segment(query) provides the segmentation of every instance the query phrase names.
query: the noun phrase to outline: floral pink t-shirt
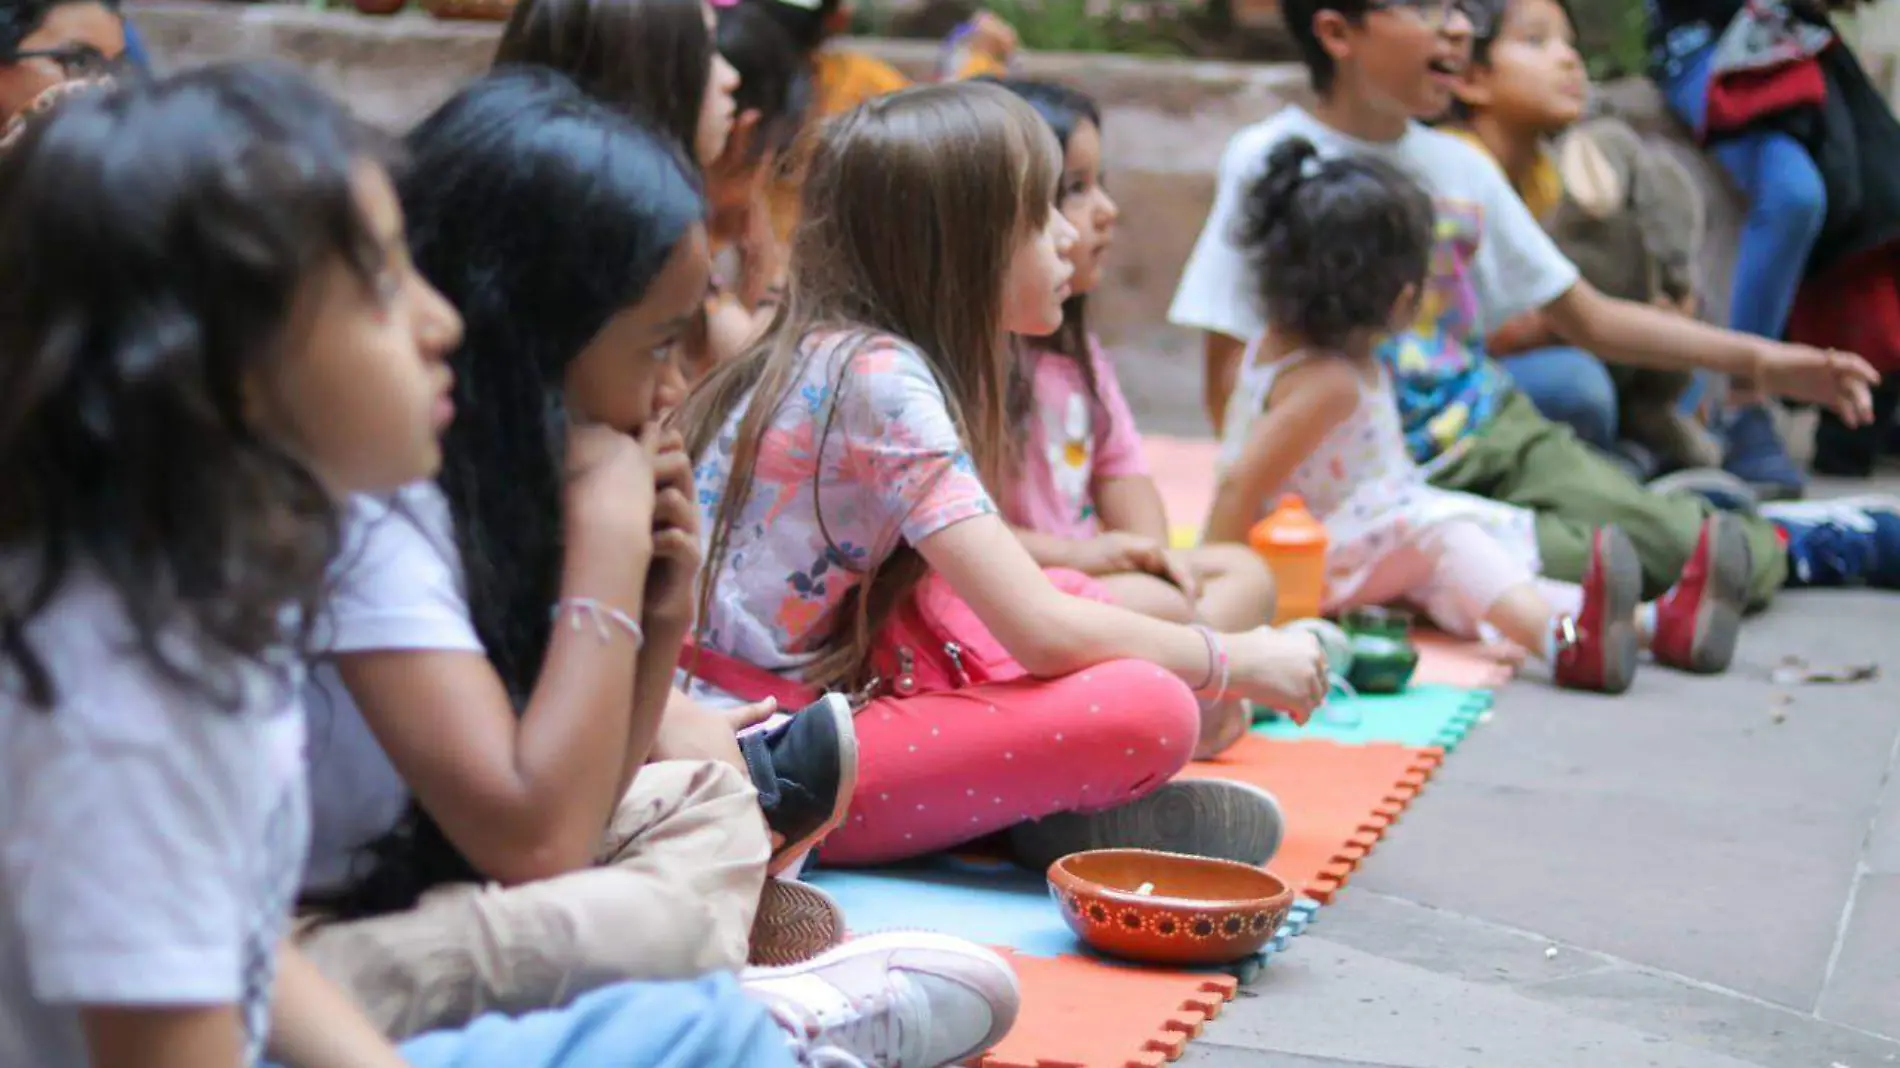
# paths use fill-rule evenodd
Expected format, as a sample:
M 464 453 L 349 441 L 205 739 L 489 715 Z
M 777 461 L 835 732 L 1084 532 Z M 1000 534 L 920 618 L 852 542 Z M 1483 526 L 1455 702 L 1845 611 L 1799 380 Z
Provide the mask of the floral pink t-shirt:
M 1033 401 L 1022 469 L 1007 495 L 1006 515 L 1018 527 L 1060 537 L 1089 538 L 1100 532 L 1093 490 L 1098 480 L 1148 475 L 1139 435 L 1111 362 L 1092 338 L 1088 354 L 1098 397 L 1092 400 L 1080 366 L 1068 356 L 1032 349 L 1024 357 L 1031 378 Z
M 792 678 L 812 659 L 809 646 L 827 627 L 831 613 L 868 567 L 886 557 L 901 543 L 916 544 L 947 526 L 997 511 L 951 418 L 942 388 L 915 348 L 889 336 L 832 334 L 806 343 L 818 349 L 774 416 L 759 451 L 754 479 L 728 540 L 701 637 L 706 648 Z M 694 469 L 704 536 L 708 538 L 730 475 L 738 426 L 754 396 L 736 410 Z M 715 704 L 731 704 L 733 697 L 695 679 L 691 695 Z

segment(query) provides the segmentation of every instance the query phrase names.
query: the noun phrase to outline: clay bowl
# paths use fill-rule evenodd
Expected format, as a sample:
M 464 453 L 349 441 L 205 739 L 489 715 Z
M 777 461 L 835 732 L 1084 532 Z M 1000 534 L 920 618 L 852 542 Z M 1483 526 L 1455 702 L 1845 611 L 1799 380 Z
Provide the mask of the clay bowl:
M 1293 900 L 1292 889 L 1267 871 L 1235 862 L 1136 849 L 1114 849 L 1074 853 L 1055 862 L 1047 873 L 1050 890 L 1067 924 L 1085 943 L 1103 954 L 1148 963 L 1178 965 L 1212 965 L 1229 963 L 1257 953 L 1283 924 Z

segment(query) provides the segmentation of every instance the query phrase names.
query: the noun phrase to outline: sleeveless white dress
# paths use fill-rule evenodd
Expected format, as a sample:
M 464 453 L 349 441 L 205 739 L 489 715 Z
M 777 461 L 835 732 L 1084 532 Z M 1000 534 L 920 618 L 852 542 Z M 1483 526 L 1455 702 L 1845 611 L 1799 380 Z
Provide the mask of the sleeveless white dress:
M 1365 603 L 1355 597 L 1382 558 L 1438 524 L 1461 520 L 1481 527 L 1530 576 L 1540 572 L 1532 511 L 1428 484 L 1429 471 L 1415 462 L 1406 447 L 1388 369 L 1380 364 L 1375 382 L 1360 381 L 1360 400 L 1356 409 L 1326 436 L 1312 454 L 1298 466 L 1278 492 L 1297 494 L 1328 530 L 1326 611 L 1333 612 Z M 1219 465 L 1223 475 L 1241 455 L 1253 419 L 1264 413 L 1277 376 L 1310 358 L 1344 359 L 1337 354 L 1302 351 L 1274 363 L 1257 360 L 1257 344 L 1249 347 L 1226 413 Z M 1459 454 L 1452 450 L 1433 463 L 1436 467 Z

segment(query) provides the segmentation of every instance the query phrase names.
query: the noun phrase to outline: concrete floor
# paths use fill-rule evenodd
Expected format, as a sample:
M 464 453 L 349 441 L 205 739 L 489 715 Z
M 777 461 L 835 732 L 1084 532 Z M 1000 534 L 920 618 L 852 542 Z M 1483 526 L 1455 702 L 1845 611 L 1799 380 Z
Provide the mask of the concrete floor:
M 1500 693 L 1493 720 L 1476 728 L 1314 926 L 1191 1045 L 1181 1064 L 1363 1068 L 1625 1068 L 1857 1068 L 1900 1063 L 1900 594 L 1859 591 L 1788 594 L 1746 628 L 1736 667 L 1723 678 L 1698 679 L 1653 669 L 1621 700 L 1558 691 L 1527 675 Z M 1880 661 L 1885 677 L 1854 685 L 1776 686 L 1768 671 L 1787 654 L 1821 664 Z

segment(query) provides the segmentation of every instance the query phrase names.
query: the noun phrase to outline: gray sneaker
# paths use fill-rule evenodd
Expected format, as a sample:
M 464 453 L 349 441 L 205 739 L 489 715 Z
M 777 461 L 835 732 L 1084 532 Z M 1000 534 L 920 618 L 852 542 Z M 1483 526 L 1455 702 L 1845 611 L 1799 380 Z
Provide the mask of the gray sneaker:
M 1262 866 L 1274 855 L 1282 839 L 1284 822 L 1280 808 L 1271 793 L 1252 785 L 1226 780 L 1174 780 L 1135 801 L 1096 813 L 1060 813 L 1018 825 L 1009 832 L 1012 849 L 1017 861 L 1034 870 L 1046 870 L 1051 863 L 1072 853 L 1098 849 L 1135 848 L 1237 861 Z
M 919 932 L 894 932 L 857 938 L 808 962 L 787 967 L 749 969 L 740 976 L 741 988 L 768 1008 L 789 1033 L 801 1062 L 838 1068 L 939 1068 L 975 1057 L 1000 1041 L 1014 1024 L 1022 1000 L 1014 972 L 1000 956 L 970 942 L 950 936 Z

